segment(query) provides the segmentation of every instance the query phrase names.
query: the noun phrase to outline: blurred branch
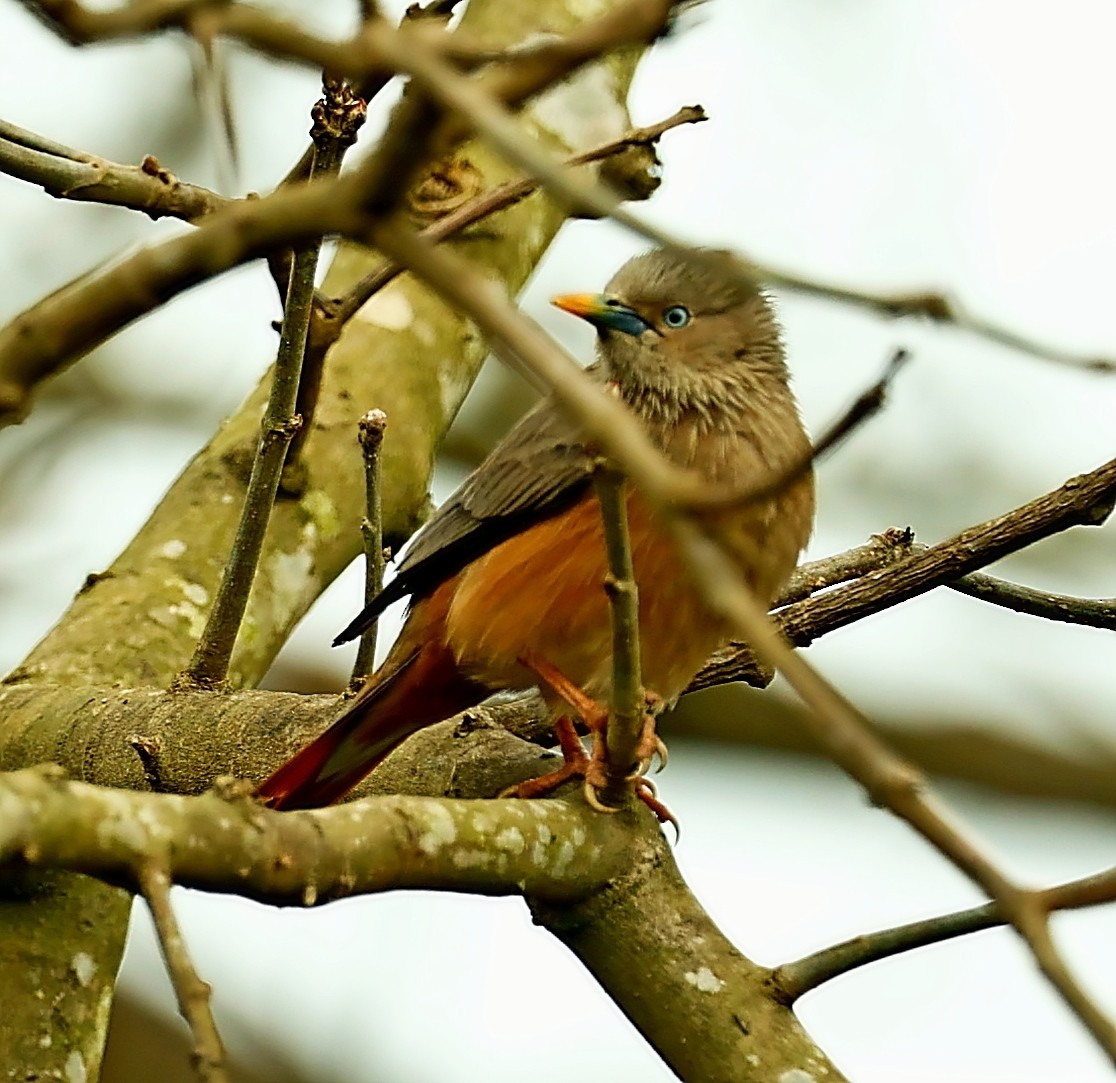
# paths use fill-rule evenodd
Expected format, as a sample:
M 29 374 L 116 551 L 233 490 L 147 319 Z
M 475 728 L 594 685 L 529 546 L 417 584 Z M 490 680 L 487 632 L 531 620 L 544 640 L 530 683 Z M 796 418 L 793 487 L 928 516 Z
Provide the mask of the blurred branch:
M 174 29 L 205 40 L 219 36 L 237 40 L 273 57 L 295 61 L 345 76 L 374 78 L 383 71 L 393 74 L 384 62 L 374 34 L 369 34 L 367 24 L 349 40 L 337 42 L 318 37 L 294 22 L 257 7 L 239 3 L 212 4 L 212 0 L 135 0 L 110 10 L 92 10 L 73 0 L 20 0 L 29 11 L 67 43 L 75 46 L 138 37 Z M 436 32 L 433 19 L 424 31 L 454 58 L 475 62 L 489 57 L 467 46 L 462 38 Z
M 148 906 L 157 935 L 163 959 L 174 990 L 180 1013 L 189 1026 L 193 1040 L 192 1062 L 202 1083 L 228 1083 L 224 1048 L 212 1014 L 210 986 L 199 977 L 191 959 L 170 901 L 171 878 L 162 863 L 149 859 L 134 866 L 136 885 Z
M 541 183 L 529 174 L 497 186 L 452 210 L 422 230 L 422 236 L 430 242 L 439 242 L 527 197 L 539 189 Z M 708 119 L 701 106 L 687 106 L 655 125 L 633 129 L 616 139 L 607 141 L 589 150 L 568 157 L 565 164 L 574 167 L 599 161 L 632 147 L 654 145 L 665 132 L 682 125 L 702 122 Z M 324 321 L 333 324 L 344 324 L 375 294 L 405 270 L 400 264 L 388 262 L 374 270 L 363 278 L 344 296 L 327 302 L 321 314 Z
M 0 172 L 39 186 L 56 198 L 113 205 L 140 211 L 152 218 L 173 217 L 194 223 L 234 201 L 205 188 L 181 181 L 150 155 L 139 166 L 123 165 L 57 143 L 5 121 L 0 121 Z

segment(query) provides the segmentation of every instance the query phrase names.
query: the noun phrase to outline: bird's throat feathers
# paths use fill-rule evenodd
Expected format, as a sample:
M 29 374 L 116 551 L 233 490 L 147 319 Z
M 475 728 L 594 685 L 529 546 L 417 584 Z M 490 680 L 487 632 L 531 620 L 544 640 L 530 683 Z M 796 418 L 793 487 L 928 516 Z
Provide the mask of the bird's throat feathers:
M 638 337 L 609 331 L 599 337 L 598 354 L 601 367 L 634 411 L 650 424 L 675 424 L 689 420 L 704 429 L 747 428 L 755 415 L 796 413 L 779 325 L 769 299 L 761 293 L 753 295 L 742 304 L 718 310 L 697 310 L 690 327 L 673 336 L 650 330 Z

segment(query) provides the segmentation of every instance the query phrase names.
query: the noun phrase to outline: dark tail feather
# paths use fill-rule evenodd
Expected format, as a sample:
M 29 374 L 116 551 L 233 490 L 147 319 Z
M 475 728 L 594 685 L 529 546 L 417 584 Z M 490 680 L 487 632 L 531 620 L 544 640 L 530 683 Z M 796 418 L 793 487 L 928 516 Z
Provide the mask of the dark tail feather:
M 258 795 L 275 809 L 300 809 L 320 807 L 339 800 L 413 733 L 479 702 L 488 694 L 486 689 L 462 677 L 448 649 L 429 644 L 417 649 L 396 666 L 384 665 L 360 694 L 347 705 L 343 714 L 321 735 L 275 771 L 258 789 Z

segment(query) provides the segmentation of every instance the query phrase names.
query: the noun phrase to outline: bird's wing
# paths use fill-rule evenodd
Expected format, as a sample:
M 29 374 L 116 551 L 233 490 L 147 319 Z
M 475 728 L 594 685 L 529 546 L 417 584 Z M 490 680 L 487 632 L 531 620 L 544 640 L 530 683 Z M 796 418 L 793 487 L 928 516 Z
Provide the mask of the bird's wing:
M 496 448 L 437 511 L 414 538 L 391 583 L 338 635 L 335 645 L 357 637 L 389 604 L 407 595 L 424 596 L 476 558 L 529 525 L 547 518 L 573 503 L 589 484 L 593 461 L 576 426 L 565 418 L 550 397 L 543 399 L 519 421 Z

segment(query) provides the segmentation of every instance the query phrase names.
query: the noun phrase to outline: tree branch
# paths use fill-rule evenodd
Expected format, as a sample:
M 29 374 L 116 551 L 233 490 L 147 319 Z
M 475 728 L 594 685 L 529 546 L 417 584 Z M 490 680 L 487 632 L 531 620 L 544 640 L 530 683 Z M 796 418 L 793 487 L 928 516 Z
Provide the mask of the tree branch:
M 373 409 L 363 416 L 358 423 L 358 437 L 362 453 L 365 480 L 366 512 L 360 525 L 364 552 L 365 572 L 364 604 L 369 605 L 381 591 L 386 563 L 382 527 L 382 494 L 380 454 L 387 418 L 383 411 Z M 359 685 L 373 670 L 377 639 L 378 619 L 372 621 L 361 634 L 352 672 L 351 686 Z
M 149 860 L 140 862 L 135 870 L 136 885 L 148 906 L 156 932 L 164 962 L 174 989 L 180 1013 L 189 1025 L 194 1042 L 191 1058 L 199 1078 L 205 1083 L 228 1083 L 223 1045 L 212 1014 L 210 986 L 199 977 L 192 962 L 170 901 L 171 878 L 161 864 Z M 35 846 L 33 842 L 23 848 L 33 850 Z M 0 841 L 0 854 L 4 845 Z
M 354 895 L 404 888 L 459 891 L 491 895 L 528 894 L 547 900 L 576 900 L 597 891 L 627 863 L 632 817 L 600 816 L 582 802 L 448 799 L 396 795 L 362 799 L 339 807 L 293 814 L 265 810 L 250 796 L 252 787 L 232 784 L 197 797 L 135 793 L 65 780 L 57 771 L 34 768 L 0 776 L 0 804 L 6 812 L 0 831 L 0 866 L 58 868 L 82 872 L 134 890 L 149 881 L 146 869 L 156 860 L 175 883 L 204 890 L 228 892 L 272 904 L 310 906 Z
M 0 172 L 39 186 L 56 198 L 113 205 L 143 212 L 153 219 L 173 217 L 189 222 L 195 222 L 235 201 L 205 188 L 182 181 L 160 165 L 154 157 L 146 156 L 139 166 L 124 165 L 57 143 L 0 119 Z
M 225 682 L 234 644 L 244 616 L 288 450 L 297 432 L 308 420 L 296 412 L 314 293 L 315 277 L 322 239 L 316 236 L 294 249 L 279 345 L 260 436 L 247 485 L 242 512 L 227 564 L 213 605 L 193 655 L 180 679 L 185 683 L 213 687 Z M 310 174 L 311 183 L 317 175 L 337 176 L 345 151 L 352 145 L 364 120 L 364 110 L 347 98 L 340 104 L 341 93 L 327 80 L 324 99 L 314 105 L 312 136 L 316 151 Z M 311 377 L 314 387 L 308 397 L 317 402 L 320 371 Z
M 313 812 L 276 813 L 261 807 L 233 786 L 195 798 L 131 793 L 66 781 L 55 770 L 31 769 L 0 777 L 0 867 L 71 868 L 131 886 L 154 859 L 163 862 L 176 882 L 206 890 L 226 891 L 272 903 L 311 906 L 356 894 L 404 888 L 424 888 L 496 895 L 527 894 L 537 921 L 570 947 L 676 1072 L 687 1080 L 717 1079 L 727 1063 L 743 1083 L 767 1083 L 774 1073 L 815 1072 L 835 1081 L 843 1078 L 804 1032 L 791 1012 L 772 995 L 768 971 L 745 958 L 728 942 L 686 888 L 653 819 L 641 808 L 604 817 L 579 801 L 485 801 L 397 796 L 367 799 Z
M 772 971 L 770 979 L 779 996 L 789 1005 L 806 993 L 839 976 L 876 961 L 975 932 L 1008 924 L 995 902 L 989 902 L 978 906 L 857 936 L 779 966 Z M 1078 908 L 1116 901 L 1116 869 L 1041 890 L 1040 894 L 1050 910 Z
M 952 538 L 929 547 L 915 547 L 909 535 L 897 549 L 887 554 L 888 566 L 868 573 L 855 581 L 789 604 L 774 615 L 775 623 L 795 646 L 806 647 L 819 637 L 945 584 L 970 593 L 967 574 L 1072 526 L 1099 526 L 1109 517 L 1116 502 L 1116 458 L 1003 515 L 968 528 Z M 760 688 L 770 682 L 771 672 L 757 665 L 755 653 L 747 644 L 733 643 L 715 656 L 694 679 L 687 692 L 741 679 Z M 1091 616 L 1082 622 L 1102 626 L 1104 602 L 1069 610 Z M 1047 615 L 1067 612 L 1056 599 L 1047 605 L 1032 596 L 1031 601 Z M 893 553 L 908 550 L 912 554 L 892 563 Z M 978 579 L 974 591 L 987 590 Z

